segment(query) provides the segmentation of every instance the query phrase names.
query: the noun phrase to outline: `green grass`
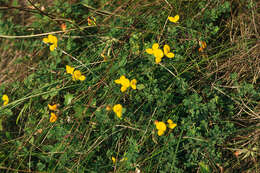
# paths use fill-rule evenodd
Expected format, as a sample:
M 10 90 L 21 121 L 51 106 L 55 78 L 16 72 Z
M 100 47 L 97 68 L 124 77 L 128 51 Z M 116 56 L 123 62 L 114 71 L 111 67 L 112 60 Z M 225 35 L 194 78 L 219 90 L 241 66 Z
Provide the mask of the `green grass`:
M 259 105 L 260 95 L 258 66 L 260 62 L 257 50 L 259 46 L 256 26 L 259 15 L 259 4 L 252 0 L 249 5 L 244 1 L 165 1 L 103 1 L 72 1 L 57 0 L 51 1 L 6 1 L 1 2 L 0 21 L 1 69 L 0 74 L 3 78 L 0 87 L 0 96 L 7 94 L 10 100 L 8 105 L 0 107 L 0 170 L 7 172 L 31 171 L 46 172 L 139 172 L 202 172 L 259 172 Z M 144 51 L 155 43 L 159 43 L 161 50 L 166 43 L 170 46 L 175 58 L 164 57 L 160 63 L 156 65 L 154 56 Z M 124 93 L 120 91 L 121 86 L 114 81 L 122 76 L 137 80 L 137 89 L 128 88 Z M 178 125 L 173 129 L 168 128 L 162 136 L 158 136 L 155 121 L 166 122 L 169 118 Z M 66 65 L 77 68 L 87 78 L 83 81 L 74 81 L 71 74 L 66 74 Z M 58 39 L 58 46 L 54 51 L 50 51 L 49 46 L 41 41 L 50 34 L 55 35 Z M 122 118 L 118 118 L 112 110 L 106 109 L 120 103 L 123 107 Z M 171 22 L 166 18 L 179 14 L 180 20 L 176 23 Z M 96 26 L 88 26 L 88 19 L 91 16 L 96 18 Z M 205 41 L 207 45 L 203 52 L 199 51 L 199 41 Z M 58 104 L 58 111 L 48 110 L 48 104 Z M 57 121 L 53 123 L 49 121 L 52 111 L 57 115 Z M 66 24 L 66 30 L 61 29 L 62 24 Z M 116 157 L 116 163 L 112 162 L 112 157 Z M 241 20 L 241 16 L 249 17 Z

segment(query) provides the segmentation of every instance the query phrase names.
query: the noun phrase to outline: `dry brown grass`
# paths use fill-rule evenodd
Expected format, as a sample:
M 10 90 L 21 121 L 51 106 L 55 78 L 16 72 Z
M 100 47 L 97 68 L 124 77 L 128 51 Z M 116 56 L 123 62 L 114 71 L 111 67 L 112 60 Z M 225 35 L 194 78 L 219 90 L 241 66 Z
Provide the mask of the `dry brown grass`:
M 232 89 L 230 90 L 238 90 L 240 86 L 235 86 L 234 82 L 230 77 L 230 73 L 236 73 L 237 75 L 238 82 L 245 82 L 253 84 L 255 88 L 259 88 L 260 84 L 260 39 L 259 35 L 260 31 L 260 14 L 258 9 L 260 8 L 260 2 L 254 1 L 257 5 L 249 11 L 245 4 L 240 4 L 240 1 L 232 1 L 238 6 L 231 12 L 231 18 L 226 23 L 227 29 L 229 32 L 229 45 L 236 48 L 231 51 L 229 55 L 217 60 L 217 61 L 212 68 L 215 71 L 210 74 L 217 76 L 217 81 L 222 81 L 226 85 L 221 87 Z M 236 99 L 237 107 L 237 112 L 234 116 L 234 121 L 237 125 L 238 132 L 231 137 L 227 144 L 229 148 L 233 148 L 233 156 L 227 155 L 231 164 L 226 171 L 231 172 L 237 171 L 242 172 L 260 172 L 260 118 L 260 99 L 258 103 L 254 102 L 249 98 L 244 97 Z M 227 92 L 226 95 L 230 95 Z
M 227 85 L 232 85 L 232 80 L 230 80 L 230 73 L 237 73 L 239 81 L 246 81 L 255 84 L 260 83 L 260 43 L 259 39 L 260 27 L 260 15 L 256 9 L 260 8 L 260 3 L 258 2 L 256 7 L 248 11 L 241 3 L 232 13 L 231 19 L 227 23 L 228 28 L 229 32 L 230 44 L 231 46 L 235 45 L 236 49 L 232 53 L 229 58 L 221 59 L 218 63 L 218 67 L 216 71 L 221 74 L 219 79 L 224 79 L 227 83 Z

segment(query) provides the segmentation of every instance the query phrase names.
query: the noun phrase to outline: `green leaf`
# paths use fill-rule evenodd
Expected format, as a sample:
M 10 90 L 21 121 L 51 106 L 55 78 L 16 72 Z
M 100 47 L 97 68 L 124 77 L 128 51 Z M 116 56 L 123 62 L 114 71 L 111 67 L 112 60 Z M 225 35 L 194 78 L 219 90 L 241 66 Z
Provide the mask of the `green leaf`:
M 203 162 L 201 162 L 199 163 L 200 167 L 200 173 L 209 173 L 210 172 L 209 168 L 210 167 Z
M 46 166 L 44 166 L 46 165 L 40 162 L 37 163 L 37 168 L 39 171 L 43 171 Z
M 85 109 L 85 107 L 81 105 L 77 105 L 73 106 L 75 112 L 74 116 L 75 114 L 75 117 L 80 118 L 82 117 L 84 109 Z
M 71 102 L 74 96 L 72 94 L 68 93 L 64 96 L 65 98 L 64 103 L 65 105 L 69 105 Z
M 138 84 L 137 87 L 138 90 L 141 90 L 145 88 L 146 87 L 142 84 Z
M 118 66 L 120 67 L 124 67 L 126 65 L 127 61 L 126 57 L 123 57 L 119 63 Z

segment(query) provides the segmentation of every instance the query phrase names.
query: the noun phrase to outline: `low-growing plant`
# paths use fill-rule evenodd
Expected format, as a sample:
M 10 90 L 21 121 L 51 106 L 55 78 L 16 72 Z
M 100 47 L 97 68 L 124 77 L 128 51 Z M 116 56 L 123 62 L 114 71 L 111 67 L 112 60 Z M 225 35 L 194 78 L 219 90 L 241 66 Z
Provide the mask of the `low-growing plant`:
M 259 143 L 246 138 L 242 146 L 232 140 L 240 131 L 234 118 L 242 112 L 259 118 L 258 114 L 254 111 L 260 99 L 259 86 L 236 78 L 236 73 L 228 74 L 236 88 L 225 86 L 226 80 L 219 79 L 217 72 L 210 73 L 213 66 L 235 52 L 239 45 L 229 43 L 224 22 L 229 19 L 235 4 L 229 1 L 124 1 L 70 1 L 58 0 L 42 2 L 29 0 L 21 2 L 15 0 L 11 2 L 3 1 L 2 6 L 13 13 L 1 12 L 0 37 L 7 39 L 12 39 L 13 43 L 9 45 L 0 42 L 4 49 L 17 50 L 20 55 L 16 63 L 26 65 L 26 72 L 21 71 L 24 77 L 0 86 L 1 105 L 0 110 L 0 169 L 9 172 L 13 171 L 66 172 L 205 172 L 221 172 L 233 169 L 234 155 L 227 158 L 227 153 L 243 155 L 242 160 L 251 158 L 254 162 L 251 170 L 258 170 L 259 156 Z M 244 166 L 241 170 L 247 170 Z

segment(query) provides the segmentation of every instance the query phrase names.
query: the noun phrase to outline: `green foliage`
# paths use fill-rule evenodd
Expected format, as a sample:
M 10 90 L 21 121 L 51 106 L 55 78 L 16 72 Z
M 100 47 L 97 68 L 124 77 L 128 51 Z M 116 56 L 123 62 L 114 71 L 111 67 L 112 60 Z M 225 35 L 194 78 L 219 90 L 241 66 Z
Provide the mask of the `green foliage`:
M 22 80 L 0 87 L 0 94 L 8 94 L 11 102 L 6 106 L 0 107 L 0 148 L 0 168 L 12 168 L 18 170 L 28 170 L 52 172 L 125 172 L 139 169 L 143 172 L 218 172 L 218 165 L 225 165 L 223 146 L 226 141 L 236 130 L 234 124 L 230 121 L 237 111 L 237 106 L 240 98 L 245 97 L 255 107 L 260 98 L 258 86 L 244 82 L 237 81 L 236 74 L 231 74 L 230 79 L 239 86 L 237 90 L 230 90 L 222 87 L 225 82 L 219 81 L 215 85 L 215 78 L 207 75 L 207 67 L 210 61 L 216 61 L 233 48 L 223 51 L 217 40 L 223 27 L 219 22 L 230 17 L 230 2 L 215 1 L 208 8 L 207 1 L 172 1 L 155 5 L 130 2 L 122 5 L 119 0 L 107 6 L 106 1 L 92 1 L 86 0 L 78 2 L 59 0 L 54 0 L 49 6 L 39 2 L 35 4 L 45 9 L 41 12 L 37 10 L 30 14 L 31 20 L 26 20 L 27 26 L 20 22 L 15 21 L 14 16 L 22 12 L 18 10 L 11 14 L 0 13 L 0 35 L 29 36 L 22 38 L 16 38 L 12 48 L 24 52 L 24 57 L 18 62 L 35 64 L 33 68 Z M 176 56 L 172 59 L 164 57 L 160 64 L 156 64 L 153 55 L 146 54 L 145 49 L 151 48 L 154 43 L 159 43 L 161 48 L 167 43 Z M 168 118 L 178 125 L 175 129 L 167 130 L 163 136 L 158 136 L 154 120 L 167 122 Z M 125 93 L 120 91 L 121 86 L 115 83 L 123 74 L 130 80 L 137 79 L 137 89 L 128 88 Z M 52 53 L 47 45 L 42 42 L 43 37 L 40 33 L 47 37 L 49 32 L 54 32 L 58 39 L 58 47 Z M 74 67 L 87 77 L 85 81 L 74 81 L 70 74 L 66 74 L 66 65 Z M 121 104 L 123 108 L 123 116 L 120 120 L 111 109 L 117 104 Z M 180 20 L 176 24 L 168 21 L 166 17 L 180 14 Z M 88 19 L 91 15 L 96 18 L 97 26 L 88 26 Z M 199 41 L 207 42 L 207 47 L 203 52 L 199 52 Z M 49 122 L 51 112 L 55 112 L 58 118 L 53 124 Z M 58 110 L 52 111 L 48 109 L 48 104 L 58 104 Z M 61 30 L 61 24 L 65 24 L 67 29 L 63 32 L 55 32 Z M 13 6 L 19 6 L 19 1 L 13 1 Z M 116 157 L 115 164 L 110 158 Z

